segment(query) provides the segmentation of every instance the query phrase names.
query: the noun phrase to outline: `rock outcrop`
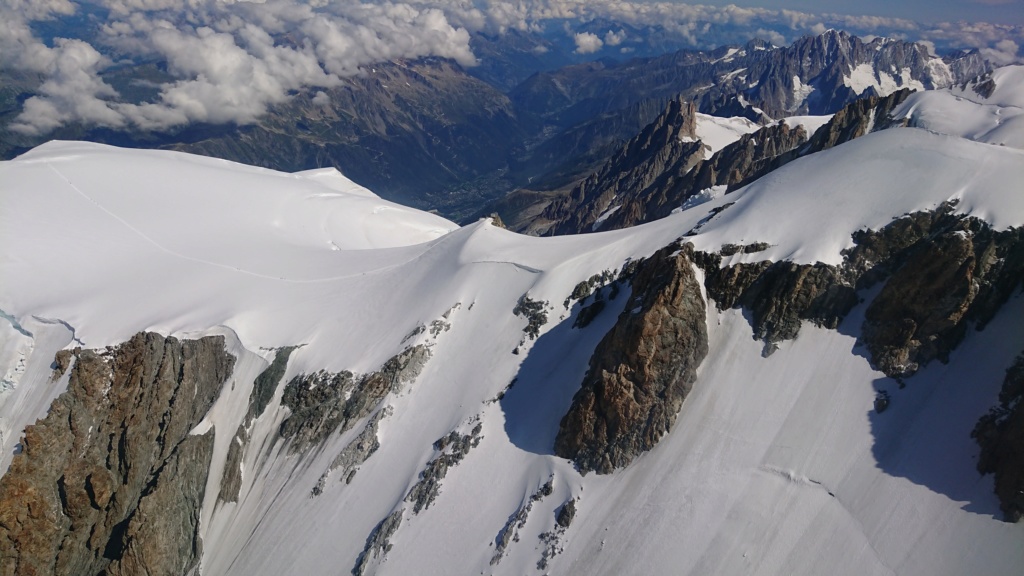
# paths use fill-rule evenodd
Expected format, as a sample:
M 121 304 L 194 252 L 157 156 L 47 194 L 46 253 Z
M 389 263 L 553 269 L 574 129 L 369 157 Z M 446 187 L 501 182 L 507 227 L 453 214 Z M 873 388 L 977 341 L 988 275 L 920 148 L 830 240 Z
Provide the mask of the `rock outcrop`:
M 892 125 L 891 112 L 910 95 L 911 90 L 902 90 L 885 97 L 870 96 L 853 102 L 835 113 L 828 123 L 809 136 L 801 126 L 790 127 L 787 123 L 772 124 L 752 133 L 744 135 L 706 160 L 700 162 L 680 178 L 667 174 L 656 179 L 656 185 L 640 194 L 631 195 L 622 204 L 622 208 L 609 216 L 601 226 L 603 230 L 622 228 L 666 217 L 689 198 L 702 191 L 717 186 L 726 186 L 727 192 L 732 192 L 801 157 L 826 150 L 869 133 Z
M 562 418 L 554 449 L 557 455 L 571 459 L 581 471 L 609 472 L 627 465 L 640 454 L 652 448 L 671 427 L 696 377 L 696 369 L 708 352 L 705 303 L 694 271 L 692 246 L 670 245 L 640 264 L 633 279 L 633 300 L 620 315 L 616 324 L 597 346 L 581 388 L 574 397 L 568 413 Z
M 519 531 L 524 528 L 528 520 L 534 504 L 553 494 L 553 487 L 554 477 L 552 476 L 529 497 L 514 513 L 510 515 L 507 521 L 500 531 L 495 539 L 495 552 L 490 561 L 490 565 L 498 565 L 512 544 L 520 541 Z
M 862 285 L 875 281 L 888 270 L 892 275 L 867 309 L 862 336 L 876 367 L 890 376 L 899 378 L 911 375 L 934 358 L 946 362 L 949 354 L 963 339 L 971 322 L 981 330 L 1024 280 L 1024 229 L 1014 229 L 998 232 L 979 219 L 953 215 L 951 204 L 933 213 L 918 213 L 898 220 L 875 234 L 875 239 L 865 242 L 870 257 L 855 249 L 848 254 L 847 262 L 851 270 L 870 267 L 870 281 L 858 279 Z
M 614 208 L 614 204 L 651 186 L 656 178 L 665 173 L 685 174 L 697 161 L 703 158 L 704 147 L 696 138 L 696 105 L 674 99 L 659 116 L 613 154 L 600 169 L 575 186 L 568 195 L 553 202 L 541 213 L 537 220 L 555 222 L 549 234 L 566 234 L 592 231 L 601 216 Z
M 311 496 L 316 497 L 323 493 L 330 475 L 339 470 L 341 479 L 347 484 L 351 483 L 359 467 L 380 448 L 380 443 L 377 435 L 380 422 L 393 413 L 393 409 L 389 405 L 374 414 L 356 437 L 340 451 L 328 468 L 320 477 L 317 483 L 311 491 Z
M 1024 232 L 1018 229 L 996 232 L 982 220 L 953 214 L 954 204 L 948 203 L 936 210 L 907 215 L 876 231 L 859 231 L 852 236 L 856 246 L 844 252 L 844 263 L 839 266 L 763 261 L 722 266 L 722 253 L 695 253 L 695 260 L 705 272 L 705 285 L 708 296 L 721 310 L 739 306 L 751 312 L 754 337 L 764 341 L 769 354 L 777 343 L 797 337 L 802 320 L 833 330 L 859 301 L 858 292 L 882 282 L 886 283 L 867 309 L 861 336 L 876 367 L 891 377 L 907 377 L 934 358 L 944 361 L 964 337 L 970 321 L 983 328 L 1024 278 Z M 725 252 L 736 253 L 734 246 Z
M 478 446 L 481 440 L 482 424 L 478 422 L 468 435 L 453 431 L 436 441 L 433 446 L 438 453 L 436 457 L 428 462 L 420 475 L 419 480 L 410 490 L 404 500 L 413 504 L 413 514 L 417 514 L 429 507 L 440 493 L 441 483 L 450 468 L 454 467 L 466 457 L 470 450 Z
M 858 302 L 856 290 L 844 277 L 840 268 L 817 263 L 812 265 L 783 261 L 771 263 L 766 261 L 721 267 L 721 254 L 697 253 L 697 260 L 705 274 L 705 285 L 708 295 L 721 310 L 740 305 L 751 312 L 754 337 L 765 342 L 765 353 L 769 354 L 779 342 L 795 338 L 799 332 L 801 322 L 806 320 L 823 327 L 834 329 Z
M 694 371 L 707 351 L 703 300 L 690 263 L 703 269 L 706 293 L 719 309 L 741 307 L 749 312 L 754 338 L 764 341 L 764 355 L 772 354 L 780 342 L 796 338 L 804 321 L 836 330 L 870 287 L 885 283 L 866 310 L 860 336 L 875 367 L 893 378 L 905 378 L 935 358 L 945 363 L 972 323 L 981 330 L 1024 281 L 1024 229 L 994 230 L 982 220 L 954 213 L 956 203 L 946 203 L 935 210 L 906 215 L 877 230 L 859 231 L 853 235 L 854 247 L 843 252 L 844 262 L 840 266 L 765 261 L 722 265 L 724 256 L 757 253 L 769 247 L 765 244 L 728 245 L 716 253 L 694 251 L 691 246 L 671 245 L 633 267 L 633 300 L 595 350 L 582 386 L 562 420 L 555 444 L 555 454 L 572 459 L 580 470 L 606 473 L 624 466 L 653 445 L 670 428 L 693 381 Z M 888 397 L 876 404 L 881 412 L 888 404 Z
M 424 345 L 410 346 L 387 361 L 380 370 L 359 377 L 348 371 L 333 373 L 322 371 L 313 374 L 296 376 L 286 385 L 282 398 L 282 405 L 291 409 L 291 415 L 281 423 L 280 435 L 291 442 L 289 450 L 294 454 L 303 453 L 308 448 L 319 444 L 335 431 L 343 432 L 355 425 L 357 421 L 369 415 L 389 393 L 400 391 L 403 385 L 415 379 L 430 357 L 430 350 Z
M 22 453 L 16 456 L 0 484 L 0 571 L 4 575 L 82 574 L 185 574 L 196 565 L 203 551 L 197 528 L 213 449 L 213 430 L 199 436 L 189 435 L 207 413 L 233 369 L 235 359 L 226 352 L 221 336 L 185 341 L 143 332 L 122 345 L 101 351 L 75 349 L 57 364 L 71 368 L 68 389 L 54 401 L 47 416 L 25 430 Z
M 999 404 L 978 422 L 972 434 L 982 448 L 977 467 L 982 474 L 995 474 L 995 492 L 999 499 L 1006 521 L 1020 522 L 1024 516 L 1024 353 L 1021 353 L 1007 371 L 999 396 Z
M 245 427 L 240 425 L 236 432 L 235 438 L 230 444 L 224 467 L 220 488 L 217 499 L 224 502 L 237 502 L 240 493 L 242 482 L 242 459 L 244 450 L 248 442 L 249 437 Z
M 390 538 L 396 533 L 402 522 L 404 511 L 400 509 L 393 512 L 379 523 L 371 532 L 367 539 L 363 550 L 360 554 L 351 572 L 355 576 L 362 576 L 372 565 L 379 557 L 382 562 L 387 553 L 391 549 Z
M 276 351 L 273 361 L 264 371 L 260 373 L 254 381 L 249 401 L 249 405 L 244 424 L 248 426 L 252 421 L 261 416 L 273 397 L 278 386 L 285 373 L 289 358 L 297 347 L 289 346 Z

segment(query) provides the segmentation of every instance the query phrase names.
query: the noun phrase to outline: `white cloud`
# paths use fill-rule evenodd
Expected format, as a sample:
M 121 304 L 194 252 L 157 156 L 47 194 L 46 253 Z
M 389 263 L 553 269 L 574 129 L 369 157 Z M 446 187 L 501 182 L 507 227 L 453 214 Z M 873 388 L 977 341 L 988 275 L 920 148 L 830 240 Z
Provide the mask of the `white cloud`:
M 945 23 L 926 25 L 899 18 L 804 13 L 799 11 L 683 4 L 669 1 L 609 0 L 333 0 L 94 0 L 110 11 L 91 45 L 80 39 L 59 40 L 48 45 L 32 34 L 31 22 L 74 15 L 77 6 L 72 0 L 0 0 L 0 67 L 27 70 L 44 76 L 38 92 L 26 101 L 15 127 L 23 132 L 42 133 L 71 121 L 114 127 L 172 128 L 192 121 L 249 123 L 291 94 L 334 86 L 376 62 L 428 56 L 448 57 L 467 67 L 478 63 L 470 47 L 471 32 L 541 31 L 546 26 L 563 27 L 574 41 L 577 55 L 588 55 L 626 42 L 626 26 L 653 27 L 682 45 L 708 49 L 725 43 L 739 44 L 757 35 L 779 46 L 800 35 L 819 34 L 829 27 L 849 30 L 853 33 L 924 41 L 931 51 L 978 46 L 985 57 L 998 64 L 1019 61 L 1024 29 L 987 23 Z M 165 62 L 173 78 L 159 86 L 159 93 L 150 103 L 125 103 L 100 74 L 113 63 L 99 54 L 113 54 L 119 61 L 147 59 Z M 601 20 L 620 23 L 625 27 L 609 29 L 601 35 L 579 31 L 579 25 Z
M 603 46 L 603 41 L 595 34 L 588 32 L 574 34 L 574 39 L 576 47 L 575 53 L 580 54 L 589 54 L 599 51 Z
M 11 126 L 12 130 L 28 134 L 43 134 L 67 122 L 84 122 L 116 127 L 124 126 L 124 119 L 109 107 L 108 100 L 117 96 L 117 92 L 98 77 L 97 70 L 105 60 L 92 46 L 82 41 L 70 39 L 58 39 L 53 48 L 42 47 L 36 54 L 40 59 L 36 62 L 48 77 L 37 90 L 37 95 L 31 97 L 24 104 L 22 112 Z
M 80 122 L 119 128 L 132 125 L 145 129 L 166 129 L 196 121 L 250 123 L 297 90 L 338 85 L 342 77 L 360 73 L 361 68 L 379 61 L 428 56 L 448 57 L 467 67 L 477 63 L 469 45 L 469 30 L 452 24 L 443 10 L 428 3 L 305 3 L 288 0 L 268 0 L 260 4 L 220 2 L 216 0 L 102 0 L 112 15 L 100 28 L 99 43 L 131 58 L 154 58 L 164 61 L 176 80 L 162 84 L 156 100 L 140 104 L 119 102 L 117 92 L 98 77 L 109 64 L 94 47 L 81 40 L 59 41 L 52 49 L 33 36 L 27 21 L 68 13 L 75 6 L 63 0 L 4 0 L 0 8 L 0 65 L 43 73 L 47 78 L 35 95 L 27 101 L 13 128 L 26 133 L 43 133 L 67 122 Z M 458 14 L 478 26 L 488 25 L 481 12 L 462 11 Z
M 331 104 L 331 100 L 328 94 L 322 91 L 317 91 L 311 101 L 314 105 L 322 107 L 327 107 Z
M 626 32 L 620 29 L 617 33 L 610 30 L 605 34 L 604 39 L 604 44 L 610 46 L 617 46 L 621 44 L 626 38 Z
M 983 48 L 981 51 L 982 55 L 997 65 L 1004 65 L 1014 63 L 1019 61 L 1019 45 L 1015 42 L 1007 38 L 996 43 L 995 47 L 989 48 Z
M 786 39 L 783 35 L 775 31 L 761 28 L 752 33 L 754 37 L 766 40 L 775 46 L 783 46 L 787 44 Z

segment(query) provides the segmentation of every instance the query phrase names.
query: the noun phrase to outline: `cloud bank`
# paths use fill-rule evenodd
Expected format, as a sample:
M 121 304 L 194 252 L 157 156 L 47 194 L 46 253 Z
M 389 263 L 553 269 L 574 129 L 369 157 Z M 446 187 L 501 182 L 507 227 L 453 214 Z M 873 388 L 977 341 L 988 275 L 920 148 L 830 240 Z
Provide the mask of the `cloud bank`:
M 657 29 L 683 46 L 709 48 L 728 43 L 742 43 L 755 35 L 779 45 L 832 28 L 917 41 L 942 49 L 976 47 L 996 65 L 1020 61 L 1024 32 L 1020 27 L 981 23 L 942 23 L 929 26 L 898 18 L 803 13 L 798 11 L 619 0 L 410 0 L 395 2 L 365 2 L 358 0 L 95 0 L 87 7 L 70 0 L 0 0 L 0 68 L 33 72 L 45 79 L 32 98 L 27 100 L 11 129 L 36 136 L 68 123 L 164 131 L 194 122 L 247 124 L 298 92 L 315 93 L 318 106 L 329 103 L 328 90 L 376 62 L 432 56 L 449 58 L 468 68 L 478 63 L 470 45 L 473 32 L 500 34 L 513 30 L 567 35 L 578 55 L 596 54 L 604 50 L 629 51 L 644 38 L 625 29 Z M 172 79 L 159 85 L 156 97 L 142 103 L 129 101 L 104 79 L 102 73 L 125 63 L 160 62 Z M 38 35 L 39 25 L 78 17 L 89 8 L 88 25 L 64 26 L 61 30 L 76 31 L 75 37 L 44 39 Z M 598 31 L 585 28 L 612 23 Z

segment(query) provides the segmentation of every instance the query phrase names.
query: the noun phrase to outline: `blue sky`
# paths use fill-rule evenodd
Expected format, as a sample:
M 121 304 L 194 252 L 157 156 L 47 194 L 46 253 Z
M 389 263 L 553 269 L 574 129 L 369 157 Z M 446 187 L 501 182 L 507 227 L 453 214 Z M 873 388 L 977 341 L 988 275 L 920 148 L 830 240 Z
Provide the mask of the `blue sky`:
M 734 4 L 742 6 L 797 10 L 814 13 L 830 12 L 843 14 L 880 16 L 905 18 L 927 23 L 964 20 L 970 22 L 984 21 L 999 24 L 1024 25 L 1024 0 L 864 0 L 857 2 L 837 0 L 740 0 L 732 2 L 721 0 L 704 0 L 699 3 L 720 6 Z

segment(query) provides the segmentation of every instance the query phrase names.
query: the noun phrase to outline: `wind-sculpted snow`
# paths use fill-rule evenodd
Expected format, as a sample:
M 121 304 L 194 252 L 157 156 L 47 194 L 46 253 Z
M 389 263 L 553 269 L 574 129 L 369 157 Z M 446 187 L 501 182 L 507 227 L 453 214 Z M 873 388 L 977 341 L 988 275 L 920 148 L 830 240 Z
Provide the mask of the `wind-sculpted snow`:
M 971 140 L 1024 150 L 1024 66 L 1006 66 L 969 83 L 944 90 L 919 92 L 913 96 L 894 113 L 897 118 L 905 118 L 910 125 L 940 133 L 960 136 Z

